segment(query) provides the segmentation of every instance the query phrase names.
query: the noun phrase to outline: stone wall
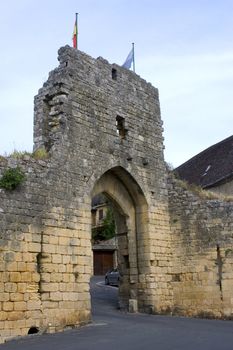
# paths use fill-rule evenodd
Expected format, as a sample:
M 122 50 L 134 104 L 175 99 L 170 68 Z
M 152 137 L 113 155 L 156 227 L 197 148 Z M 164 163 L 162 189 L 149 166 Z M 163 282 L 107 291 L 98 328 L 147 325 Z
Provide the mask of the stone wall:
M 38 255 L 41 251 L 41 242 L 42 224 L 46 203 L 46 174 L 48 170 L 48 166 L 47 162 L 30 160 L 26 156 L 27 160 L 1 159 L 0 166 L 0 173 L 2 173 L 6 168 L 20 166 L 26 174 L 26 182 L 21 186 L 13 191 L 0 190 L 0 231 L 1 235 L 0 240 L 0 307 L 0 340 L 2 341 L 7 338 L 17 335 L 25 335 L 31 327 L 37 327 L 41 326 L 41 301 L 38 291 L 41 278 L 38 266 Z
M 187 190 L 185 184 L 177 180 L 170 176 L 169 181 L 169 202 L 173 255 L 172 283 L 174 294 L 174 305 L 173 313 L 191 316 L 210 317 L 229 318 L 233 318 L 233 216 L 233 202 L 224 202 L 217 199 L 207 200 L 199 195 Z

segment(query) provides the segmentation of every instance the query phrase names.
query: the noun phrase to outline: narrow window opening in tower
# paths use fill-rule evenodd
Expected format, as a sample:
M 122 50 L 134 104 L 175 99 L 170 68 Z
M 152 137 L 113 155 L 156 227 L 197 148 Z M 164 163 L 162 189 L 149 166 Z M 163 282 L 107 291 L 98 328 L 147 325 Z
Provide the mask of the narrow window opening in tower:
M 124 260 L 125 266 L 128 270 L 130 266 L 129 261 L 129 255 L 125 255 L 123 256 Z
M 117 116 L 116 119 L 116 126 L 118 135 L 122 138 L 120 139 L 125 139 L 128 132 L 128 131 L 125 127 L 125 119 L 123 117 L 119 116 Z
M 112 78 L 113 80 L 117 80 L 117 70 L 114 68 L 112 68 Z

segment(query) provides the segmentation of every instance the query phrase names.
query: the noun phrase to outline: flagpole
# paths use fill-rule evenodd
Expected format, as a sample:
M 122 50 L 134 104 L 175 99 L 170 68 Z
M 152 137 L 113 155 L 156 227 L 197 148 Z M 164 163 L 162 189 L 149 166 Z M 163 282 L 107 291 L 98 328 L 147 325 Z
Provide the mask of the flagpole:
M 76 22 L 76 49 L 78 49 L 78 13 L 75 13 L 76 19 L 75 24 Z
M 132 43 L 132 47 L 133 57 L 133 70 L 135 73 L 135 61 L 134 48 L 134 43 Z

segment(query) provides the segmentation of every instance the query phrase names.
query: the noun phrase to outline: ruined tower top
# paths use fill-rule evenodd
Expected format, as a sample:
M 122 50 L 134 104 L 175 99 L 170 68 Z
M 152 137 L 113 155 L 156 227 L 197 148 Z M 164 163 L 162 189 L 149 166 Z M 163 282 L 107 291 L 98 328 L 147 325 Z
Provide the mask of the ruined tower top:
M 163 158 L 163 152 L 162 123 L 160 117 L 160 112 L 158 96 L 158 90 L 134 73 L 115 64 L 110 64 L 104 59 L 100 57 L 95 59 L 82 52 L 66 46 L 58 51 L 59 66 L 49 74 L 49 78 L 35 98 L 34 141 L 34 149 L 45 147 L 48 151 L 52 151 L 55 145 L 60 145 L 64 148 L 77 145 L 81 142 L 94 144 L 98 144 L 99 150 L 108 147 L 113 152 L 124 151 L 131 158 L 141 156 L 141 158 L 149 157 L 148 151 L 144 152 L 149 147 L 152 151 L 151 158 Z

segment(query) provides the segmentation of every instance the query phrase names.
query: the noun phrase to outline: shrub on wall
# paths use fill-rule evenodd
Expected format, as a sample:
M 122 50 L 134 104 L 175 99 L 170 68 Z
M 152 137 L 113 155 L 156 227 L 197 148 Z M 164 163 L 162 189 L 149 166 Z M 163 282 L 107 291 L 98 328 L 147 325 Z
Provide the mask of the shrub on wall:
M 0 187 L 8 190 L 12 190 L 14 189 L 25 180 L 25 175 L 20 168 L 21 167 L 17 167 L 15 168 L 10 168 L 4 171 L 4 172 L 0 180 Z

